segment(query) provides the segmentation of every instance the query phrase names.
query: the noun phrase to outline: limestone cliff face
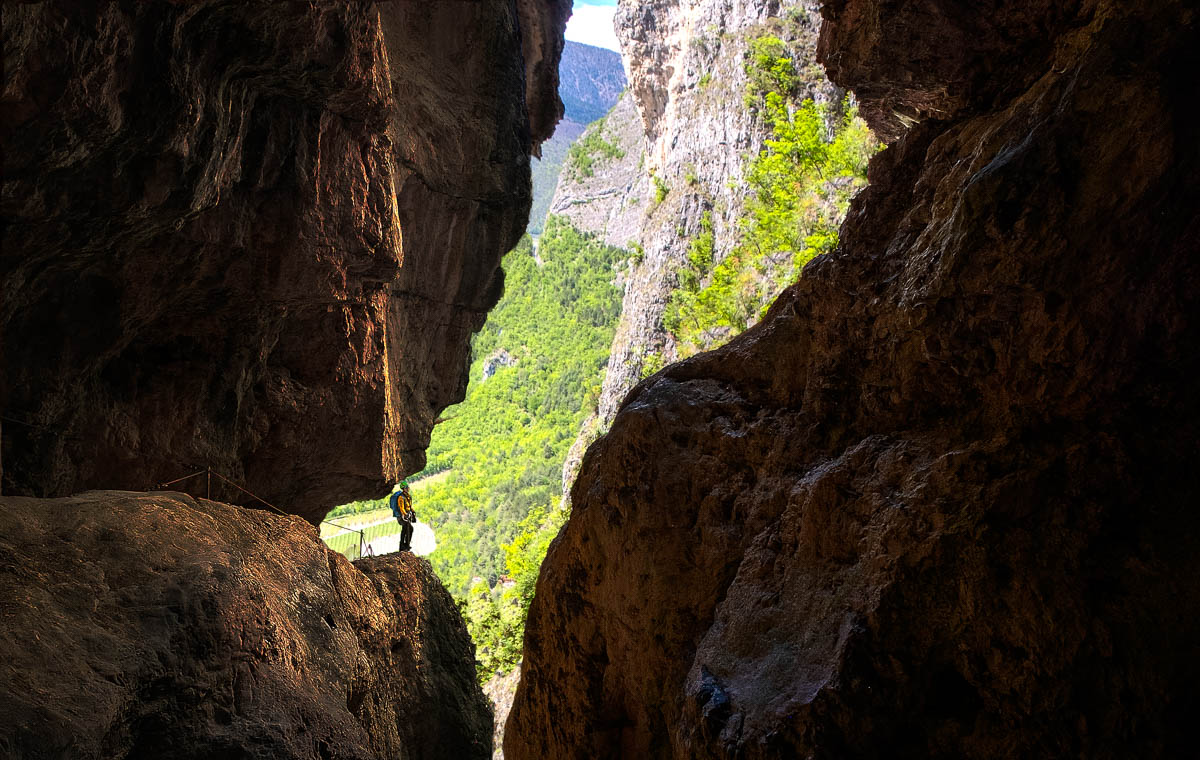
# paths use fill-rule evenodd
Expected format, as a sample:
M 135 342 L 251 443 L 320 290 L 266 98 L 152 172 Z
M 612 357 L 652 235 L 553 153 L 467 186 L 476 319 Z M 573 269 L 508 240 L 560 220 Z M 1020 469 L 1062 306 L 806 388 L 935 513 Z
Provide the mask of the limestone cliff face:
M 748 0 L 732 3 L 721 0 L 659 0 L 655 2 L 622 2 L 617 13 L 617 30 L 630 74 L 630 87 L 604 123 L 590 127 L 623 152 L 622 158 L 597 162 L 591 177 L 564 171 L 549 212 L 564 215 L 582 230 L 595 232 L 610 244 L 636 251 L 624 280 L 625 292 L 622 311 L 595 419 L 587 424 L 564 470 L 564 491 L 570 486 L 584 448 L 598 430 L 607 428 L 626 393 L 652 368 L 651 355 L 672 361 L 677 358 L 674 340 L 661 326 L 666 303 L 677 285 L 676 270 L 685 264 L 689 243 L 700 231 L 701 218 L 708 213 L 713 225 L 715 259 L 721 260 L 737 242 L 746 193 L 742 180 L 747 163 L 760 151 L 766 129 L 742 101 L 746 88 L 745 59 L 751 40 L 766 34 L 781 36 L 809 55 L 797 65 L 806 94 L 821 103 L 840 102 L 841 92 L 825 78 L 815 61 L 819 15 L 815 1 L 784 8 L 771 0 Z
M 549 207 L 549 213 L 566 217 L 580 230 L 596 234 L 610 245 L 628 248 L 638 244 L 648 217 L 646 199 L 652 195 L 650 176 L 644 167 L 646 140 L 643 125 L 630 90 L 625 90 L 602 122 L 590 126 L 584 134 L 596 134 L 624 154 L 617 157 L 596 156 L 589 176 L 569 164 L 560 178 Z
M 563 164 L 570 146 L 583 132 L 587 124 L 603 116 L 610 110 L 624 90 L 626 80 L 619 55 L 614 51 L 565 40 L 558 72 L 560 82 L 558 92 L 563 104 L 563 117 L 555 127 L 553 135 L 542 144 L 540 157 L 531 163 L 532 185 L 532 199 L 528 229 L 534 235 L 541 234 L 552 197 L 555 191 Z
M 7 758 L 374 758 L 487 759 L 491 753 L 491 712 L 474 676 L 473 647 L 454 603 L 425 561 L 406 554 L 350 563 L 325 547 L 305 521 L 169 493 L 91 492 L 73 498 L 49 500 L 14 497 L 0 498 L 0 653 L 0 743 Z
M 567 0 L 477 3 L 185 4 L 103 5 L 90 10 L 52 3 L 15 6 L 4 11 L 4 215 L 2 328 L 3 490 L 54 496 L 92 487 L 142 488 L 211 465 L 285 508 L 314 519 L 339 501 L 376 492 L 395 476 L 419 470 L 436 412 L 463 396 L 470 337 L 502 290 L 499 260 L 523 230 L 529 202 L 528 156 L 560 115 L 556 71 Z
M 591 447 L 573 491 L 574 511 L 542 569 L 527 628 L 523 674 L 504 742 L 508 758 L 1180 757 L 1190 753 L 1200 667 L 1196 467 L 1200 317 L 1200 147 L 1193 138 L 1197 13 L 1178 1 L 962 4 L 840 0 L 826 4 L 820 51 L 835 81 L 857 92 L 873 128 L 893 141 L 872 163 L 870 187 L 852 205 L 836 253 L 815 260 L 758 325 L 722 349 L 681 362 L 644 381 L 624 400 L 608 434 Z

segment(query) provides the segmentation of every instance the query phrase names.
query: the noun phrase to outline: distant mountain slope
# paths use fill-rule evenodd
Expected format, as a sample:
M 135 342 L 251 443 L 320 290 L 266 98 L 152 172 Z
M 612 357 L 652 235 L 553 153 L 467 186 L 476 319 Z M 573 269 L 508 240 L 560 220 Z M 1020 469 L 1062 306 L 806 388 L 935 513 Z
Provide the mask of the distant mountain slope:
M 566 119 L 585 125 L 603 116 L 613 105 L 626 85 L 626 79 L 619 54 L 614 51 L 570 41 L 566 41 L 559 67 L 559 93 L 564 105 Z
M 527 228 L 528 232 L 535 235 L 541 234 L 566 156 L 571 145 L 585 130 L 585 125 L 565 118 L 557 125 L 552 137 L 541 145 L 542 156 L 531 160 L 533 198 Z
M 564 104 L 564 118 L 558 125 L 553 136 L 542 145 L 542 158 L 532 161 L 533 200 L 527 230 L 540 235 L 568 148 L 580 135 L 586 125 L 602 117 L 613 107 L 626 85 L 626 81 L 620 55 L 613 51 L 567 40 L 559 68 L 559 95 Z

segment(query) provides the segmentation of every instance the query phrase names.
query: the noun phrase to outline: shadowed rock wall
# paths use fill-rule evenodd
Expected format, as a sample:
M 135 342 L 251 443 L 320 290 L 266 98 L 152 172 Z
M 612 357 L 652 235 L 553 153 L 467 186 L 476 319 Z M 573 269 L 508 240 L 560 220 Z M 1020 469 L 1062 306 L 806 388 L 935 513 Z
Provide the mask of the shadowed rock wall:
M 530 201 L 528 157 L 561 115 L 556 75 L 568 0 L 409 1 L 392 3 L 29 3 L 3 12 L 4 87 L 0 134 L 4 147 L 0 394 L 4 491 L 45 497 L 98 487 L 141 488 L 209 466 L 312 522 L 342 500 L 375 494 L 394 478 L 420 469 L 435 415 L 465 392 L 470 337 L 502 290 L 499 260 L 524 230 Z M 71 499 L 0 498 L 0 753 L 7 757 L 486 758 L 491 749 L 491 713 L 475 679 L 473 649 L 455 605 L 422 559 L 394 557 L 346 564 L 304 522 L 177 494 L 91 491 Z M 217 497 L 244 498 L 213 483 Z
M 456 760 L 491 757 L 491 711 L 475 680 L 473 647 L 457 609 L 426 561 L 405 554 L 350 563 L 324 547 L 313 528 L 302 521 L 171 493 L 90 492 L 73 498 L 52 500 L 11 497 L 0 498 L 0 586 L 4 623 L 0 628 L 0 747 L 9 758 L 416 758 Z
M 814 261 L 757 326 L 727 346 L 668 368 L 637 386 L 626 398 L 609 434 L 591 446 L 573 491 L 574 512 L 544 564 L 527 626 L 522 680 L 505 735 L 508 758 L 1180 757 L 1190 753 L 1200 662 L 1197 470 L 1200 309 L 1200 147 L 1194 139 L 1197 14 L 1183 3 L 903 3 L 851 0 L 826 3 L 821 52 L 835 81 L 856 91 L 873 126 L 894 141 L 871 165 L 871 187 L 854 201 L 837 252 Z
M 10 8 L 4 12 L 4 162 L 3 329 L 4 491 L 54 496 L 92 487 L 142 488 L 211 465 L 284 508 L 315 519 L 334 503 L 379 492 L 391 478 L 419 470 L 435 415 L 465 392 L 470 334 L 502 291 L 499 257 L 520 237 L 529 206 L 528 155 L 559 117 L 556 66 L 568 2 L 469 3 L 157 4 L 95 6 L 47 3 Z

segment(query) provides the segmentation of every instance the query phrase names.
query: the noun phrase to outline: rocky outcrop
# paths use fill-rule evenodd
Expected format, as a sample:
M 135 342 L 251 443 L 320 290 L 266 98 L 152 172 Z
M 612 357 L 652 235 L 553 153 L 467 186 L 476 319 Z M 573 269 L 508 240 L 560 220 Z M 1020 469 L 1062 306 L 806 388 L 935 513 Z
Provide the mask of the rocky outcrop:
M 520 672 L 518 667 L 507 673 L 494 675 L 483 686 L 483 690 L 491 705 L 494 715 L 493 750 L 492 760 L 504 760 L 502 745 L 504 729 L 512 704 L 519 681 Z
M 598 234 L 609 244 L 631 249 L 633 263 L 624 279 L 625 297 L 595 418 L 580 435 L 576 448 L 581 452 L 595 431 L 608 428 L 623 397 L 643 376 L 679 357 L 673 337 L 663 328 L 662 318 L 671 295 L 678 286 L 676 271 L 686 264 L 689 244 L 699 233 L 706 213 L 712 225 L 715 260 L 721 261 L 739 240 L 747 193 L 743 178 L 746 165 L 761 149 L 766 128 L 743 100 L 746 90 L 745 58 L 753 39 L 766 35 L 779 36 L 798 52 L 799 94 L 823 103 L 838 102 L 843 93 L 826 79 L 815 62 L 819 16 L 816 2 L 803 2 L 785 11 L 769 0 L 730 3 L 719 0 L 680 3 L 675 0 L 658 0 L 648 3 L 621 3 L 617 15 L 617 30 L 630 71 L 630 87 L 606 121 L 590 128 L 622 151 L 620 159 L 598 162 L 591 175 L 564 170 L 549 213 L 567 216 L 578 228 Z M 572 482 L 579 461 L 576 455 L 564 467 L 564 483 Z
M 1010 3 L 984 6 L 845 0 L 826 4 L 821 50 L 835 81 L 858 92 L 873 127 L 894 140 L 872 163 L 870 187 L 853 203 L 836 253 L 815 260 L 757 326 L 719 350 L 674 365 L 638 385 L 623 402 L 609 432 L 589 450 L 573 492 L 575 510 L 544 564 L 527 626 L 522 680 L 505 735 L 508 758 L 1179 757 L 1189 754 L 1200 672 L 1195 509 L 1200 487 L 1192 459 L 1200 437 L 1200 402 L 1193 391 L 1200 338 L 1200 147 L 1193 138 L 1197 13 L 1181 2 Z
M 73 498 L 48 500 L 13 497 L 0 498 L 0 653 L 0 746 L 9 758 L 449 758 L 490 758 L 491 712 L 475 680 L 472 645 L 455 604 L 425 561 L 408 554 L 350 562 L 323 547 L 314 528 L 297 517 L 283 517 L 172 493 L 90 492 Z
M 52 3 L 22 5 L 4 11 L 5 90 L 0 133 L 4 150 L 2 354 L 4 492 L 55 496 L 93 487 L 142 488 L 210 465 L 284 508 L 314 520 L 333 504 L 377 492 L 396 476 L 418 471 L 437 411 L 463 397 L 471 335 L 502 290 L 499 258 L 522 234 L 529 203 L 528 156 L 561 114 L 556 71 L 568 1 L 483 2 L 452 6 L 431 1 L 397 3 L 103 5 L 90 10 Z
M 610 156 L 596 155 L 587 174 L 577 166 L 569 163 L 561 175 L 549 207 L 549 214 L 567 217 L 577 229 L 595 234 L 607 244 L 624 248 L 635 247 L 642 236 L 642 229 L 647 217 L 646 199 L 654 196 L 649 174 L 642 167 L 646 144 L 643 127 L 631 93 L 626 89 L 603 120 L 590 126 L 585 134 L 596 135 L 618 151 L 620 155 Z
M 479 382 L 485 381 L 494 375 L 500 368 L 515 366 L 519 360 L 504 349 L 500 347 L 484 359 L 481 376 Z

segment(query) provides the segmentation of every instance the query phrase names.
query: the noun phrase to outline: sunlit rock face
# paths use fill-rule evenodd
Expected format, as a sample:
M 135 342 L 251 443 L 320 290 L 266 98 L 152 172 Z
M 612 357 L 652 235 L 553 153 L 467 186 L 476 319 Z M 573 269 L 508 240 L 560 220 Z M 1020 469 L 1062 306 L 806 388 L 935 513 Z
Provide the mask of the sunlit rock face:
M 492 712 L 475 679 L 473 647 L 456 606 L 425 561 L 407 554 L 350 562 L 325 548 L 314 529 L 298 517 L 284 517 L 170 493 L 91 492 L 65 499 L 0 498 L 0 600 L 6 621 L 0 630 L 0 745 L 10 758 L 151 758 L 374 759 L 483 760 L 491 756 Z
M 1194 138 L 1195 73 L 1200 67 L 1195 11 L 1176 1 L 978 4 L 850 0 L 826 4 L 821 53 L 835 82 L 857 91 L 873 127 L 893 141 L 871 166 L 871 187 L 853 203 L 836 253 L 814 261 L 757 326 L 722 349 L 690 359 L 643 381 L 626 397 L 609 433 L 590 448 L 573 491 L 574 512 L 544 564 L 527 629 L 522 680 L 504 738 L 508 758 L 1180 757 L 1190 754 L 1200 666 L 1197 449 L 1200 316 L 1200 146 Z
M 676 340 L 662 322 L 682 268 L 688 267 L 692 241 L 702 234 L 706 218 L 711 228 L 715 262 L 726 258 L 742 238 L 741 226 L 750 192 L 743 178 L 748 164 L 762 149 L 767 127 L 744 102 L 748 84 L 746 68 L 753 42 L 765 36 L 782 37 L 798 54 L 796 92 L 838 111 L 845 93 L 829 81 L 815 61 L 820 15 L 816 0 L 804 0 L 783 8 L 777 0 L 698 0 L 694 2 L 624 0 L 615 15 L 616 30 L 630 74 L 629 86 L 602 125 L 592 124 L 588 131 L 611 143 L 625 155 L 595 162 L 590 174 L 566 171 L 560 178 L 550 210 L 612 245 L 636 251 L 633 264 L 622 274 L 623 302 L 595 414 L 585 423 L 563 466 L 564 498 L 576 476 L 584 450 L 600 429 L 608 429 L 624 396 L 655 366 L 678 359 Z
M 556 70 L 568 1 L 474 3 L 167 4 L 103 5 L 90 10 L 48 2 L 4 11 L 5 106 L 0 128 L 4 149 L 3 328 L 4 492 L 54 496 L 92 487 L 141 488 L 211 466 L 288 511 L 314 519 L 333 503 L 379 492 L 395 476 L 420 470 L 435 414 L 465 392 L 470 335 L 503 289 L 499 261 L 524 229 L 529 202 L 528 156 L 560 116 Z

